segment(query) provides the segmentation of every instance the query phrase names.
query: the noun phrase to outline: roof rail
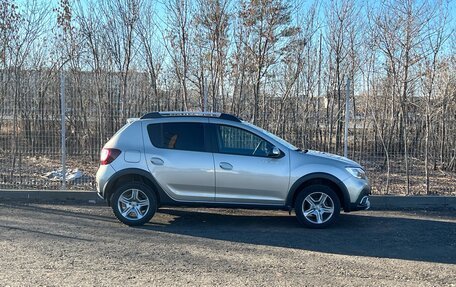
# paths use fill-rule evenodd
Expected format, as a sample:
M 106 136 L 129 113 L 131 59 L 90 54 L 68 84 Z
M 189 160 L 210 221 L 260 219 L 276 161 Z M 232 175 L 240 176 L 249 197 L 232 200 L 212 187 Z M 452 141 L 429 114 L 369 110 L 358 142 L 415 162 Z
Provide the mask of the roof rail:
M 241 122 L 241 119 L 233 115 L 224 113 L 214 112 L 199 112 L 179 111 L 168 111 L 164 112 L 154 112 L 148 113 L 142 116 L 140 119 L 151 119 L 155 118 L 172 117 L 213 117 L 228 120 L 230 121 Z

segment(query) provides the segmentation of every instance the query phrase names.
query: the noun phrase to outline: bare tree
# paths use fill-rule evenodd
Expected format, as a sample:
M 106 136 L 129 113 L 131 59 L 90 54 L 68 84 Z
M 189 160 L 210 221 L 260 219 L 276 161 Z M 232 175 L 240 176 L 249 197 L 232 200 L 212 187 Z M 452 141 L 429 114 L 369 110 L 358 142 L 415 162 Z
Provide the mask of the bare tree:
M 426 194 L 431 194 L 430 187 L 430 176 L 429 172 L 430 164 L 430 141 L 433 117 L 437 115 L 437 109 L 432 109 L 433 100 L 438 92 L 435 87 L 436 78 L 438 73 L 439 57 L 444 44 L 449 36 L 446 32 L 447 21 L 448 16 L 443 8 L 437 11 L 436 17 L 432 17 L 426 24 L 425 31 L 426 37 L 422 46 L 422 54 L 424 58 L 424 71 L 421 72 L 423 75 L 422 79 L 423 83 L 423 93 L 425 96 L 425 129 L 424 160 L 424 164 L 426 187 Z
M 150 110 L 178 110 L 205 109 L 232 113 L 278 134 L 297 146 L 341 153 L 345 106 L 343 98 L 345 81 L 351 80 L 351 117 L 348 137 L 350 154 L 367 168 L 376 193 L 453 191 L 456 166 L 456 58 L 454 24 L 447 0 L 404 0 L 361 1 L 347 0 L 315 1 L 309 4 L 302 0 L 171 0 L 161 1 L 129 0 L 41 1 L 0 0 L 0 183 L 22 181 L 20 174 L 31 157 L 57 158 L 59 151 L 60 111 L 58 74 L 63 62 L 66 81 L 67 141 L 69 161 L 92 168 L 102 145 L 130 117 L 136 117 Z
M 228 49 L 228 33 L 230 17 L 228 13 L 229 4 L 229 0 L 198 0 L 196 9 L 195 22 L 197 29 L 197 33 L 202 43 L 201 48 L 203 59 L 208 59 L 207 65 L 203 69 L 203 78 L 207 74 L 209 77 L 209 91 L 212 102 L 212 111 L 226 110 L 226 98 L 224 84 L 226 74 L 226 70 Z
M 342 96 L 345 79 L 349 79 L 353 82 L 356 66 L 356 36 L 357 32 L 356 22 L 360 21 L 358 14 L 359 7 L 355 6 L 354 0 L 345 0 L 341 1 L 331 1 L 329 6 L 326 9 L 327 24 L 329 29 L 327 37 L 329 52 L 329 72 L 330 78 L 328 96 L 328 101 L 331 107 L 329 117 L 330 122 L 329 131 L 329 143 L 332 143 L 333 127 L 335 121 L 335 145 L 334 150 L 337 154 L 340 150 L 342 141 L 342 135 L 344 110 L 344 101 Z
M 403 149 L 404 160 L 406 175 L 406 187 L 407 193 L 410 193 L 409 154 L 409 133 L 410 113 L 409 109 L 412 93 L 411 87 L 418 80 L 414 68 L 422 59 L 419 49 L 423 42 L 424 27 L 435 15 L 428 2 L 420 2 L 412 0 L 402 1 L 391 0 L 384 3 L 382 8 L 376 18 L 375 22 L 378 29 L 379 47 L 388 59 L 388 70 L 391 76 L 392 84 L 391 92 L 393 96 L 399 98 L 400 114 L 398 127 L 400 144 Z
M 126 116 L 129 112 L 125 110 L 129 107 L 128 103 L 128 82 L 130 69 L 136 50 L 135 42 L 136 38 L 135 32 L 140 16 L 140 8 L 142 4 L 142 0 L 137 0 L 125 1 L 121 0 L 109 1 L 105 0 L 101 6 L 103 18 L 105 19 L 104 26 L 105 33 L 104 36 L 105 47 L 109 52 L 116 67 L 116 71 L 120 72 L 121 76 L 120 83 L 120 89 L 115 100 L 115 107 L 112 112 L 121 116 L 112 116 L 117 127 L 124 122 Z
M 241 2 L 241 8 L 239 12 L 239 16 L 245 29 L 248 30 L 248 38 L 243 39 L 246 50 L 249 56 L 250 68 L 252 70 L 253 84 L 253 119 L 254 123 L 260 123 L 260 105 L 263 105 L 263 112 L 265 112 L 265 92 L 261 104 L 260 97 L 262 82 L 271 67 L 279 61 L 282 54 L 279 52 L 288 46 L 290 37 L 296 34 L 300 30 L 296 27 L 291 25 L 291 18 L 290 7 L 286 2 L 279 0 L 267 0 L 265 1 L 253 1 Z M 265 117 L 262 117 L 263 125 Z
M 188 76 L 189 66 L 189 26 L 191 17 L 190 12 L 190 4 L 188 0 L 169 0 L 166 4 L 167 16 L 166 23 L 167 27 L 167 31 L 165 36 L 169 42 L 170 46 L 166 45 L 165 46 L 174 64 L 174 69 L 180 85 L 182 96 L 182 109 L 188 110 L 189 106 L 189 95 L 187 82 L 189 75 Z
M 16 12 L 17 7 L 11 4 L 10 7 L 10 21 L 16 26 L 12 32 L 7 48 L 6 55 L 9 55 L 9 63 L 6 64 L 12 69 L 14 85 L 13 91 L 13 135 L 11 139 L 12 152 L 11 155 L 11 176 L 13 176 L 17 161 L 19 156 L 19 170 L 21 170 L 22 156 L 19 138 L 19 121 L 21 118 L 27 131 L 26 136 L 31 143 L 30 124 L 30 116 L 28 112 L 31 103 L 26 99 L 23 91 L 22 80 L 23 71 L 30 59 L 29 56 L 35 47 L 34 45 L 37 41 L 46 31 L 46 25 L 49 20 L 50 10 L 48 4 L 44 4 L 34 1 L 27 1 L 22 8 L 21 13 Z
M 163 59 L 163 53 L 159 45 L 156 44 L 158 36 L 156 24 L 153 18 L 156 16 L 152 2 L 146 2 L 143 7 L 137 28 L 137 33 L 142 46 L 140 50 L 143 59 L 145 60 L 147 69 L 149 76 L 152 93 L 155 103 L 155 110 L 161 110 L 161 99 L 158 84 L 158 79 L 162 66 L 161 62 Z

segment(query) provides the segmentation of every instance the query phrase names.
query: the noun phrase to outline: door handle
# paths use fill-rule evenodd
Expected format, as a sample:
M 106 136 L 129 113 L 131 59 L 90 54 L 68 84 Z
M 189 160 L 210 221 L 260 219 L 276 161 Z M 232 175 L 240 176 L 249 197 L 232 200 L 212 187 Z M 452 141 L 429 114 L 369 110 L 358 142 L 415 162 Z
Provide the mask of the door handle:
M 163 165 L 164 163 L 165 162 L 161 159 L 156 157 L 152 157 L 150 160 L 152 164 L 157 165 Z
M 229 163 L 225 162 L 221 162 L 219 165 L 222 169 L 227 170 L 232 170 L 233 168 L 233 166 Z

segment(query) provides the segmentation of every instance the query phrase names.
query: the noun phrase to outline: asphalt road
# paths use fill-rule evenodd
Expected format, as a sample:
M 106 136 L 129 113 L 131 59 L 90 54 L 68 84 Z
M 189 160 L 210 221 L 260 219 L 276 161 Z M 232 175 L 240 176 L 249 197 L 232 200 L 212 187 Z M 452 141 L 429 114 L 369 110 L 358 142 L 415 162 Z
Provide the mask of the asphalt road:
M 131 228 L 117 222 L 109 208 L 104 206 L 77 206 L 50 204 L 13 205 L 9 203 L 0 203 L 0 286 L 239 286 L 456 286 L 456 212 L 370 211 L 342 215 L 339 224 L 334 228 L 322 230 L 313 230 L 301 228 L 294 217 L 284 212 L 216 209 L 161 209 L 147 226 L 139 228 Z

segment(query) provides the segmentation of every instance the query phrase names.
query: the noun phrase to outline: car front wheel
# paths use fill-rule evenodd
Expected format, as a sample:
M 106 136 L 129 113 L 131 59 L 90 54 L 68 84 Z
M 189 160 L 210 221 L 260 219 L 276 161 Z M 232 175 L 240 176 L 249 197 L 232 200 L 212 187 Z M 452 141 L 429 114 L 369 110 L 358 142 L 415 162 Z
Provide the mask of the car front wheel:
M 323 185 L 312 185 L 303 189 L 298 196 L 295 203 L 295 210 L 298 221 L 305 226 L 311 228 L 324 228 L 335 223 L 339 217 L 340 211 L 340 202 L 337 195 L 330 187 Z
M 138 226 L 147 223 L 154 215 L 157 209 L 157 201 L 155 193 L 147 186 L 141 183 L 128 183 L 117 188 L 112 197 L 111 206 L 116 217 L 123 223 L 130 226 Z

